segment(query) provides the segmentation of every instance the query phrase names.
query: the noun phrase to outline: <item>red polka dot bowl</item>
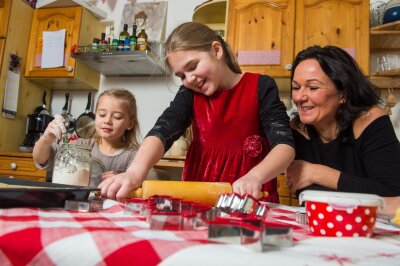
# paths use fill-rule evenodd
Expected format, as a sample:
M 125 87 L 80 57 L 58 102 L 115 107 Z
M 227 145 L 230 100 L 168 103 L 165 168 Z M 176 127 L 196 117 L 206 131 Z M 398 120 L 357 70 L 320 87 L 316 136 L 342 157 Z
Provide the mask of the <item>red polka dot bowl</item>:
M 319 191 L 308 190 L 301 193 L 299 197 L 300 204 L 305 203 L 306 213 L 310 230 L 314 235 L 330 237 L 371 237 L 372 235 L 376 220 L 378 208 L 383 208 L 384 202 L 383 198 L 372 194 L 350 193 L 339 192 Z

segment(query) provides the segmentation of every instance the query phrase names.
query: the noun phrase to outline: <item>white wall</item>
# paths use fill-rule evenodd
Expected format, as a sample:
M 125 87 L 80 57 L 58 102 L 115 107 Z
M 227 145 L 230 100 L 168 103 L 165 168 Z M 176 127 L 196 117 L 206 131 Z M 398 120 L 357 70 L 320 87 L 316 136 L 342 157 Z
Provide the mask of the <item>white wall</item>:
M 137 101 L 139 122 L 143 138 L 151 128 L 159 116 L 173 98 L 178 88 L 180 83 L 179 79 L 167 79 L 164 77 L 145 77 L 139 78 L 135 77 L 129 78 L 111 78 L 102 76 L 101 79 L 99 92 L 116 87 L 122 87 L 130 90 L 135 96 Z M 178 25 L 184 22 L 191 21 L 194 8 L 198 5 L 204 2 L 204 0 L 168 0 L 168 9 L 166 27 L 166 36 Z M 119 26 L 124 4 L 130 1 L 115 0 L 116 6 L 112 12 L 107 5 L 98 0 L 97 6 L 108 12 L 108 16 L 106 20 L 113 20 L 116 34 L 120 31 Z M 77 117 L 84 112 L 86 105 L 88 91 L 69 91 L 73 98 L 72 102 L 71 113 Z M 53 114 L 60 113 L 64 104 L 66 91 L 53 90 L 52 95 L 52 99 L 50 107 Z M 400 139 L 400 91 L 398 90 L 394 93 L 399 102 L 392 111 L 393 113 L 391 118 L 395 128 L 398 139 Z M 386 95 L 386 91 L 382 91 L 382 98 L 385 99 Z M 136 2 L 152 2 L 139 0 Z

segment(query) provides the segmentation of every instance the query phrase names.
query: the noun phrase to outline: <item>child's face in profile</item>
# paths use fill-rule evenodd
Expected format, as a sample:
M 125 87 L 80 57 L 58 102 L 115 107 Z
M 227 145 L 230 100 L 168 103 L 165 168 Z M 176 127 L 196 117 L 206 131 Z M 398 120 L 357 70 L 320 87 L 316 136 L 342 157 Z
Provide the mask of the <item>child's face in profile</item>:
M 127 103 L 122 99 L 118 99 L 114 97 L 106 95 L 102 95 L 98 100 L 98 103 L 96 113 L 95 125 L 97 134 L 103 139 L 109 142 L 114 143 L 119 143 L 126 130 L 129 130 L 133 128 L 133 124 L 132 120 L 129 116 L 129 111 Z

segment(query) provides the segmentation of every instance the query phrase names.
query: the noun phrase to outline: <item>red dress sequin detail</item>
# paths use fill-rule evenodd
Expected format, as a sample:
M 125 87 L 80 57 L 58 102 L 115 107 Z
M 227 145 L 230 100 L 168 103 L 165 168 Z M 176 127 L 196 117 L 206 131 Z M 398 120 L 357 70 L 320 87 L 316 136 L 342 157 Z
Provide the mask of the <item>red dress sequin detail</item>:
M 207 96 L 193 92 L 194 96 L 192 125 L 193 129 L 193 140 L 189 148 L 186 158 L 186 163 L 183 172 L 183 180 L 190 181 L 229 182 L 231 184 L 263 160 L 270 150 L 269 144 L 262 130 L 259 114 L 259 106 L 257 94 L 259 74 L 245 73 L 237 85 L 230 89 L 215 92 L 212 96 Z M 267 191 L 269 195 L 266 200 L 273 202 L 279 202 L 277 190 L 277 183 L 276 178 L 263 185 L 263 191 Z

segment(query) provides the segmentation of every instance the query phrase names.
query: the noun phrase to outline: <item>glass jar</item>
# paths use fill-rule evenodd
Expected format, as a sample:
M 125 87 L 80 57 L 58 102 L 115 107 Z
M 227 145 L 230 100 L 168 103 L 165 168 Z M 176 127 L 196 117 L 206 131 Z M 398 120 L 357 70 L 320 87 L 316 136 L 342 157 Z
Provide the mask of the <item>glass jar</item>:
M 90 147 L 68 143 L 63 143 L 60 148 L 60 149 L 56 155 L 53 173 L 52 182 L 62 184 L 82 186 L 88 186 L 90 181 L 92 164 L 91 151 Z

